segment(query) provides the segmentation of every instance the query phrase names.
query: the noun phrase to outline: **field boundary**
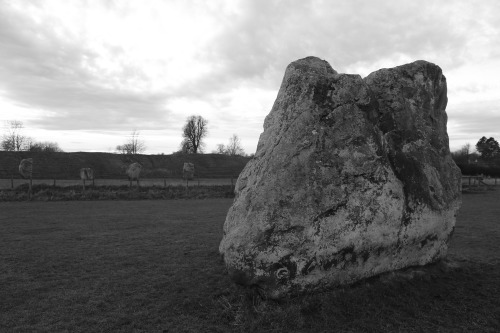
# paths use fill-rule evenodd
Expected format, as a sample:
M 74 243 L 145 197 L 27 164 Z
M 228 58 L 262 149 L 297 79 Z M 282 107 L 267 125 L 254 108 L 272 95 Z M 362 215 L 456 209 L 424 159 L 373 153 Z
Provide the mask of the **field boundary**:
M 29 184 L 25 183 L 12 189 L 0 189 L 0 202 L 29 201 L 77 201 L 100 200 L 152 200 L 175 199 L 197 199 L 220 198 L 234 198 L 234 186 L 229 184 L 202 185 L 192 184 L 187 186 L 179 184 L 155 185 L 145 185 L 137 186 L 135 183 L 131 186 L 128 184 L 112 185 L 90 186 L 88 185 L 84 188 L 80 185 L 55 186 L 46 184 L 33 184 L 30 191 Z
M 489 178 L 482 176 L 462 176 L 462 190 L 468 191 L 469 190 L 490 190 L 495 188 L 495 187 L 500 185 L 500 181 L 496 178 Z
M 141 186 L 149 187 L 154 186 L 161 186 L 165 187 L 172 186 L 221 186 L 228 185 L 233 186 L 236 182 L 236 177 L 232 178 L 195 178 L 191 180 L 187 180 L 179 178 L 141 178 L 139 182 Z M 83 186 L 83 181 L 79 179 L 67 179 L 45 178 L 43 179 L 32 179 L 32 185 L 44 185 L 56 187 Z M 86 181 L 86 187 L 91 186 L 117 186 L 130 185 L 130 181 L 126 178 L 97 178 L 92 181 Z M 15 178 L 13 177 L 9 179 L 0 179 L 0 190 L 10 189 L 14 189 L 29 183 L 29 179 Z M 135 180 L 132 185 L 136 186 Z

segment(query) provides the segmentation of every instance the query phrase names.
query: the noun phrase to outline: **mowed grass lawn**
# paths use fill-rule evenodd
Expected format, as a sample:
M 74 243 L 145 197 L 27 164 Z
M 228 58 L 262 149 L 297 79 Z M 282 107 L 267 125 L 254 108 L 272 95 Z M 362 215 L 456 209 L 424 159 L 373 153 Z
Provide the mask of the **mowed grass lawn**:
M 236 286 L 228 279 L 218 249 L 226 212 L 232 203 L 230 199 L 140 201 L 19 202 L 0 203 L 0 331 L 77 332 L 121 331 L 172 332 L 500 332 L 500 191 L 464 195 L 447 262 L 382 276 L 355 285 L 321 293 L 276 302 L 259 298 L 254 291 Z

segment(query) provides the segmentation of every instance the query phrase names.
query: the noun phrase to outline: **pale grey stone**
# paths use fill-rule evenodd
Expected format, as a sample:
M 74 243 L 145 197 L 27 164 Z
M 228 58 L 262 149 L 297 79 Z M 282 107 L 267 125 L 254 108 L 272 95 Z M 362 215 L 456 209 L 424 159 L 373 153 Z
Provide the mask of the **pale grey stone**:
M 22 159 L 19 165 L 19 172 L 23 177 L 28 179 L 32 178 L 33 163 L 33 159 L 32 158 Z
M 424 265 L 438 260 L 446 255 L 448 242 L 454 228 L 456 214 L 461 202 L 461 173 L 450 156 L 446 126 L 446 80 L 438 66 L 424 61 L 420 61 L 390 69 L 382 69 L 363 79 L 358 75 L 339 74 L 326 62 L 313 56 L 293 62 L 288 66 L 276 100 L 271 111 L 265 120 L 255 156 L 241 173 L 236 184 L 236 197 L 224 223 L 224 235 L 219 247 L 231 277 L 240 284 L 258 286 L 268 297 L 278 298 L 311 290 L 320 290 L 351 283 L 370 276 L 410 266 Z
M 195 179 L 194 178 L 194 171 L 195 173 L 194 165 L 193 163 L 185 162 L 183 165 L 183 178 L 189 180 Z
M 138 181 L 140 177 L 140 173 L 142 169 L 142 165 L 136 162 L 134 162 L 127 167 L 126 173 L 130 181 L 135 180 L 137 180 Z

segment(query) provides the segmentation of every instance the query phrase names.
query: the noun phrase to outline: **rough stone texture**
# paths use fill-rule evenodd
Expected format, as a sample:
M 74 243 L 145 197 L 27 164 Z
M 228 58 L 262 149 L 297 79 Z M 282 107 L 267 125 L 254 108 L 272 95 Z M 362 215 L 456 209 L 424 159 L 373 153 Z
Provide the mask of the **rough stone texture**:
M 19 172 L 24 178 L 28 179 L 32 178 L 32 174 L 33 160 L 32 158 L 22 159 L 19 165 Z
M 446 80 L 438 66 L 424 61 L 419 61 L 394 68 L 376 71 L 363 79 L 358 75 L 339 74 L 326 62 L 313 56 L 293 62 L 287 67 L 281 87 L 271 112 L 266 118 L 255 156 L 241 173 L 236 184 L 236 197 L 224 223 L 224 235 L 219 249 L 224 258 L 229 274 L 237 283 L 258 286 L 268 297 L 277 298 L 310 290 L 320 290 L 349 283 L 387 271 L 434 262 L 446 255 L 448 242 L 454 228 L 456 214 L 461 202 L 461 174 L 451 158 L 446 129 Z

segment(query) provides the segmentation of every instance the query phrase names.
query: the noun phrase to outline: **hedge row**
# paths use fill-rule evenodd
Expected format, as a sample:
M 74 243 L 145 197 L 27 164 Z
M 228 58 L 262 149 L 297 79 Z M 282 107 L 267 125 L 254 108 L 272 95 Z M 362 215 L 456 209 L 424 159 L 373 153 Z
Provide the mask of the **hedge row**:
M 195 186 L 187 188 L 183 186 L 172 186 L 164 187 L 156 186 L 146 187 L 110 186 L 104 186 L 88 187 L 86 191 L 83 191 L 81 186 L 56 187 L 44 184 L 33 185 L 31 201 L 62 201 L 85 200 L 147 200 L 170 199 L 195 199 L 218 198 L 234 198 L 234 187 L 229 185 L 211 186 Z M 13 189 L 0 190 L 0 201 L 24 201 L 28 200 L 28 185 L 24 184 Z
M 489 166 L 474 164 L 457 164 L 460 169 L 461 169 L 462 175 L 466 175 L 471 176 L 480 175 L 489 176 L 495 178 L 500 178 L 500 167 L 496 166 Z

